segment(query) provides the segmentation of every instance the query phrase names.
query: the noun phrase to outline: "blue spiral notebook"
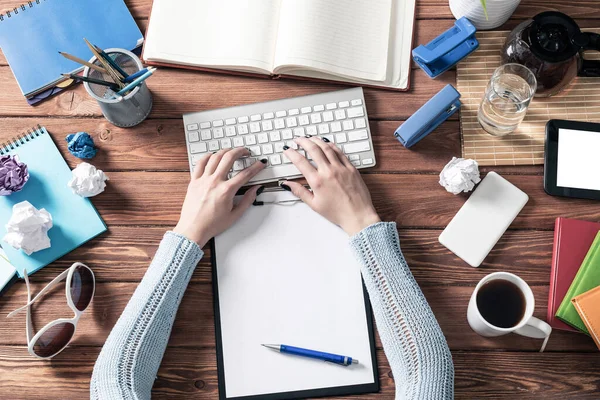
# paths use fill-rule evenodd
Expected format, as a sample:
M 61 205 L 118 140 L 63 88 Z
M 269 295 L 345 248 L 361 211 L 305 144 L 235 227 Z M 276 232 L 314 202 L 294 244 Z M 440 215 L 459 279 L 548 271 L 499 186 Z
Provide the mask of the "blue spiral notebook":
M 83 39 L 87 38 L 90 42 L 104 49 L 111 48 L 121 48 L 132 50 L 143 43 L 143 36 L 123 0 L 36 0 L 28 2 L 0 15 L 0 46 L 17 80 L 23 94 L 28 98 L 55 86 L 64 79 L 60 74 L 75 72 L 81 69 L 80 65 L 61 56 L 59 50 L 88 61 L 93 56 Z
M 52 139 L 44 127 L 39 127 L 9 143 L 0 146 L 0 155 L 10 154 L 19 156 L 20 161 L 27 164 L 30 176 L 29 180 L 21 191 L 8 196 L 0 196 L 0 238 L 7 232 L 4 227 L 12 215 L 13 205 L 26 200 L 38 209 L 45 208 L 53 217 L 53 226 L 48 232 L 52 247 L 27 255 L 21 250 L 17 250 L 4 242 L 0 242 L 10 263 L 14 266 L 21 278 L 24 268 L 29 275 L 64 255 L 107 230 L 106 226 L 89 199 L 75 195 L 67 185 L 72 176 L 71 171 Z

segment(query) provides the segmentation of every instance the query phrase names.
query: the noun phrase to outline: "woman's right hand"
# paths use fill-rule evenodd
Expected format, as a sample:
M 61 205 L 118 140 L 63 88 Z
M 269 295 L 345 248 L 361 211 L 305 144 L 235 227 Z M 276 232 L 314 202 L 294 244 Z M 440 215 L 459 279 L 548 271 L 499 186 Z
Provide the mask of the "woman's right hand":
M 333 223 L 339 226 L 349 235 L 353 235 L 370 225 L 381 221 L 373 206 L 370 194 L 358 171 L 348 160 L 341 150 L 324 138 L 323 140 L 315 137 L 309 138 L 300 137 L 294 141 L 308 153 L 316 164 L 317 169 L 303 156 L 293 149 L 287 148 L 284 153 L 300 171 L 307 180 L 312 192 L 299 183 L 292 181 L 285 181 L 280 184 L 284 189 L 289 189 L 298 197 L 315 211 Z

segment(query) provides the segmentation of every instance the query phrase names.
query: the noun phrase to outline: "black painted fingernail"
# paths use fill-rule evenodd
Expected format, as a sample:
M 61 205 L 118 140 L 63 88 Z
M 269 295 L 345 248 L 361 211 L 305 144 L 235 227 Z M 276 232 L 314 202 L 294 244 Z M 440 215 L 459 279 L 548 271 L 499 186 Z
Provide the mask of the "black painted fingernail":
M 305 136 L 306 138 L 310 138 L 313 136 L 311 135 L 306 134 Z
M 327 143 L 330 143 L 330 140 L 328 138 L 324 137 L 322 137 L 322 140 Z
M 256 193 L 257 196 L 261 194 L 264 190 L 265 188 L 264 186 L 260 186 Z
M 291 189 L 288 185 L 281 183 L 278 185 L 283 189 L 287 191 L 290 191 L 291 193 Z
M 268 160 L 266 159 L 261 159 L 260 162 L 266 165 L 268 162 Z
M 288 150 L 290 147 L 286 145 L 284 145 L 283 148 L 284 150 Z
M 216 154 L 218 152 L 215 151 L 213 152 L 212 153 L 212 154 Z

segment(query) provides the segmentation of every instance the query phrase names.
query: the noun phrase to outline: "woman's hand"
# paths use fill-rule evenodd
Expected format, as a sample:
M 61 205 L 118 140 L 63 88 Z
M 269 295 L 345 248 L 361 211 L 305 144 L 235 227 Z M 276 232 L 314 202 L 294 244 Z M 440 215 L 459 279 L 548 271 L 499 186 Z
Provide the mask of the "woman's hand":
M 183 205 L 179 222 L 173 231 L 180 234 L 197 243 L 202 247 L 213 237 L 223 232 L 235 222 L 254 201 L 261 186 L 257 185 L 247 190 L 239 204 L 234 206 L 233 200 L 237 191 L 266 166 L 259 160 L 228 181 L 227 176 L 233 165 L 234 161 L 242 157 L 251 155 L 246 148 L 237 148 L 228 150 L 223 150 L 202 157 L 195 166 Z
M 349 235 L 353 235 L 370 225 L 381 221 L 373 206 L 369 192 L 358 171 L 348 160 L 341 150 L 327 140 L 327 139 L 311 138 L 298 138 L 294 141 L 308 152 L 317 166 L 317 169 L 304 157 L 295 150 L 288 148 L 283 153 L 289 158 L 305 177 L 312 190 L 312 193 L 299 183 L 291 181 L 285 181 L 280 184 L 285 189 L 289 189 L 315 211 L 330 221 L 339 226 Z

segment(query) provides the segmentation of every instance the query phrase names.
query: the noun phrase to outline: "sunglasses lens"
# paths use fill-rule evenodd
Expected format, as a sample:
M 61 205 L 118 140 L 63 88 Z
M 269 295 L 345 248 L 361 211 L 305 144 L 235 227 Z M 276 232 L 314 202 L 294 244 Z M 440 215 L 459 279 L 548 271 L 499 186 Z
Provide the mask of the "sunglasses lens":
M 44 332 L 34 345 L 33 350 L 35 354 L 41 357 L 50 357 L 55 355 L 69 343 L 75 330 L 75 326 L 71 323 L 67 322 L 55 325 Z
M 72 276 L 70 289 L 72 300 L 76 308 L 80 311 L 84 311 L 88 306 L 91 301 L 94 291 L 94 276 L 89 268 L 81 266 L 77 266 Z

